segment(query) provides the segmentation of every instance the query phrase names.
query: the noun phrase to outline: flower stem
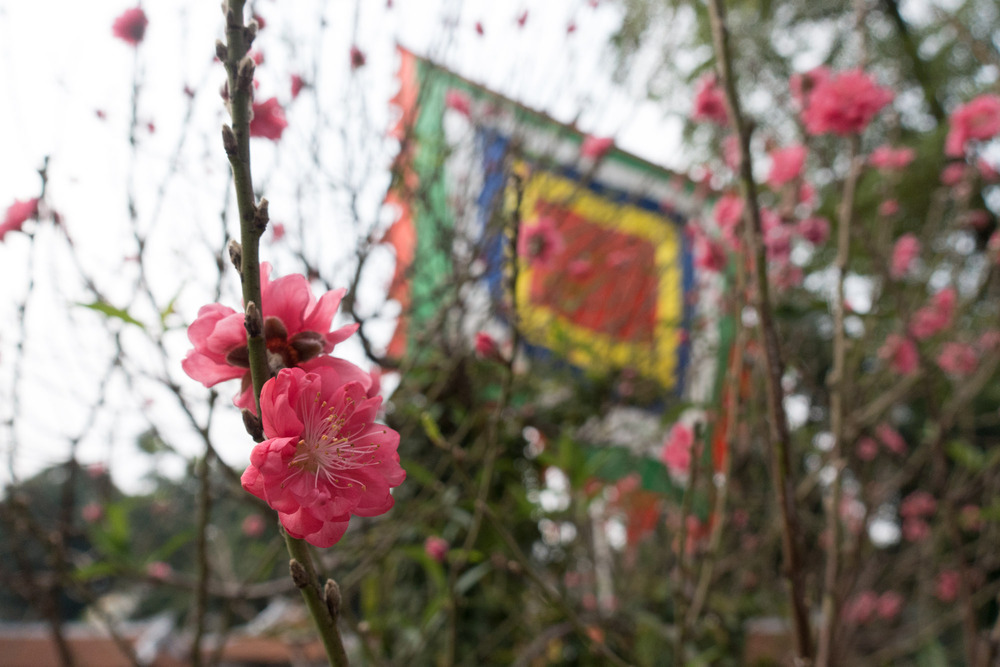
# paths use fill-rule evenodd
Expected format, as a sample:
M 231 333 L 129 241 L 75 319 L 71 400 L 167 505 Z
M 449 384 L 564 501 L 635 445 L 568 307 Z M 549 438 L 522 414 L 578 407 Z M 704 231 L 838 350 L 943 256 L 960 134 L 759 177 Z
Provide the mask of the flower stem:
M 783 364 L 769 291 L 766 254 L 762 238 L 762 222 L 750 156 L 750 130 L 742 114 L 734 76 L 723 0 L 709 0 L 708 4 L 714 49 L 719 77 L 725 92 L 729 121 L 738 139 L 741 150 L 740 179 L 746 206 L 744 222 L 745 235 L 752 260 L 752 287 L 756 292 L 756 307 L 763 351 L 771 445 L 770 449 L 772 473 L 782 522 L 783 554 L 795 635 L 797 655 L 804 662 L 812 661 L 813 647 L 805 590 L 805 572 L 803 567 L 791 457 L 791 440 L 784 408 L 782 386 Z
M 264 384 L 270 377 L 263 329 L 259 255 L 259 240 L 268 223 L 268 210 L 266 198 L 257 203 L 253 188 L 250 160 L 250 126 L 254 63 L 247 53 L 255 35 L 255 24 L 244 26 L 244 0 L 229 0 L 223 4 L 226 26 L 226 44 L 217 44 L 217 51 L 226 68 L 232 126 L 223 126 L 223 144 L 231 165 L 240 222 L 240 258 L 239 267 L 246 318 L 250 367 L 258 416 L 260 413 L 260 393 Z M 340 667 L 349 665 L 337 625 L 340 602 L 320 589 L 309 549 L 304 542 L 286 535 L 285 540 L 291 559 L 290 565 L 293 579 L 300 590 L 326 650 L 330 665 Z M 336 585 L 327 581 L 328 590 L 336 591 Z

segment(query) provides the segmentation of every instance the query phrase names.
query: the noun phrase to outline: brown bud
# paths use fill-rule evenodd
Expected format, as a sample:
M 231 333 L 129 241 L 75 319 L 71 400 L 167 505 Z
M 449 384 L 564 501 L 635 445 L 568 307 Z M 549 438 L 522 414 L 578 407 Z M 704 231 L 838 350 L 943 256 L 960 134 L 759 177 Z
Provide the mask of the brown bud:
M 222 131 L 222 138 L 225 152 L 230 159 L 233 159 L 237 157 L 239 150 L 238 142 L 235 133 L 231 127 L 225 124 L 224 123 Z
M 259 24 L 256 19 L 251 19 L 251 20 L 245 29 L 245 39 L 248 46 L 250 46 L 253 42 L 256 37 L 259 30 Z
M 251 56 L 244 56 L 239 65 L 237 77 L 237 91 L 247 93 L 252 92 L 253 82 L 256 64 Z
M 216 40 L 215 46 L 215 50 L 216 56 L 220 61 L 225 62 L 228 56 L 228 50 L 226 44 L 221 40 Z
M 261 419 L 247 409 L 242 409 L 242 416 L 245 428 L 249 435 L 253 438 L 255 442 L 261 442 L 265 439 Z
M 263 333 L 263 319 L 259 309 L 254 302 L 250 301 L 246 306 L 245 311 L 245 327 L 249 338 L 261 337 Z
M 296 587 L 300 589 L 304 589 L 310 585 L 309 577 L 305 567 L 300 562 L 295 559 L 291 559 L 289 563 L 290 571 L 291 576 Z
M 328 609 L 332 617 L 335 621 L 339 618 L 342 599 L 341 593 L 337 583 L 331 579 L 327 579 L 324 589 L 324 598 Z
M 263 234 L 267 227 L 269 221 L 268 202 L 267 198 L 261 198 L 260 203 L 256 206 L 253 221 L 254 227 L 258 234 Z
M 227 247 L 230 259 L 236 270 L 239 275 L 242 276 L 242 247 L 240 243 L 232 238 L 229 242 Z M 224 137 L 225 135 L 225 129 L 224 131 Z

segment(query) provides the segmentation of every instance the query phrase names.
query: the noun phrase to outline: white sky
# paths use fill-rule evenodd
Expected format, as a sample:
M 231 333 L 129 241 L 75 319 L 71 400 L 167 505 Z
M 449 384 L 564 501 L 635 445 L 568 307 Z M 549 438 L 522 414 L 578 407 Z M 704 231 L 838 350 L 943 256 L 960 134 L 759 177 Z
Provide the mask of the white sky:
M 126 305 L 134 293 L 135 251 L 126 193 L 134 187 L 140 233 L 149 235 L 146 267 L 159 305 L 177 295 L 177 310 L 163 341 L 171 353 L 166 365 L 133 326 L 119 326 L 133 384 L 114 373 L 102 408 L 90 414 L 114 348 L 99 315 L 72 304 L 86 298 L 62 238 L 46 222 L 25 227 L 36 232 L 34 244 L 23 234 L 10 234 L 0 246 L 0 316 L 8 324 L 0 330 L 0 423 L 11 416 L 20 334 L 17 311 L 32 280 L 17 400 L 15 473 L 22 478 L 66 457 L 69 439 L 82 434 L 79 456 L 85 462 L 109 462 L 117 482 L 130 490 L 153 462 L 135 451 L 134 438 L 148 426 L 143 412 L 185 456 L 199 454 L 202 447 L 173 399 L 154 378 L 167 374 L 194 398 L 206 391 L 183 375 L 178 364 L 189 347 L 183 327 L 213 295 L 214 254 L 223 246 L 222 213 L 227 207 L 228 168 L 218 135 L 225 114 L 218 93 L 225 73 L 211 58 L 223 25 L 218 1 L 164 0 L 144 3 L 150 26 L 138 52 L 110 35 L 113 19 L 133 3 L 112 0 L 80 2 L 0 0 L 0 208 L 39 192 L 38 166 L 50 155 L 48 202 L 62 215 L 85 269 L 117 307 Z M 300 269 L 290 250 L 300 247 L 295 235 L 305 229 L 304 252 L 329 270 L 327 277 L 346 285 L 355 229 L 346 209 L 345 183 L 359 188 L 359 215 L 366 224 L 388 223 L 380 207 L 395 146 L 384 137 L 392 118 L 388 100 L 395 93 L 396 42 L 443 62 L 465 76 L 568 122 L 576 117 L 582 130 L 616 137 L 619 146 L 665 166 L 679 167 L 680 120 L 652 103 L 637 104 L 650 62 L 639 61 L 625 92 L 611 86 L 608 38 L 620 23 L 620 9 L 605 1 L 595 10 L 584 0 L 492 1 L 396 0 L 390 11 L 383 0 L 258 2 L 254 8 L 268 21 L 256 44 L 267 59 L 258 72 L 260 100 L 276 95 L 286 106 L 290 125 L 281 142 L 252 141 L 255 183 L 270 201 L 272 220 L 286 223 L 290 239 L 261 250 L 281 274 Z M 212 431 L 227 463 L 243 468 L 250 448 L 234 409 L 218 414 Z M 139 71 L 138 148 L 133 157 L 128 144 L 133 73 Z M 0 486 L 10 480 L 8 458 L 13 434 L 0 426 Z M 353 41 L 368 55 L 368 64 L 352 78 L 348 65 L 348 47 Z M 316 85 L 291 104 L 288 82 L 294 72 Z M 158 315 L 140 299 L 130 313 L 155 325 Z M 240 302 L 231 270 L 222 301 L 234 307 Z M 182 459 L 168 456 L 154 464 L 180 473 Z M 190 123 L 185 122 L 188 105 L 184 85 L 196 90 Z M 236 383 L 220 386 L 220 403 L 229 404 Z M 361 362 L 358 345 L 343 345 L 338 351 Z M 524 29 L 517 29 L 515 19 L 526 8 L 530 13 Z M 228 231 L 237 233 L 229 201 Z M 384 284 L 388 276 L 371 276 L 373 285 Z M 485 27 L 483 38 L 474 33 L 477 20 Z M 169 168 L 176 154 L 177 173 Z

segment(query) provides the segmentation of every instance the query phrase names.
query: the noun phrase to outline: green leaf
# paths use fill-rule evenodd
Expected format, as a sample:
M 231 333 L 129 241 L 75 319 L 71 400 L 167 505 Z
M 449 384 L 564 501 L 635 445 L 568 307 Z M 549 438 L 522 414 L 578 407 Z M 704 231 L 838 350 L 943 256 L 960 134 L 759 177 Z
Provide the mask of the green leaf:
M 106 302 L 98 300 L 92 303 L 88 303 L 77 302 L 76 305 L 88 308 L 100 312 L 109 317 L 117 318 L 127 323 L 133 324 L 145 330 L 144 324 L 133 317 L 125 310 L 117 308 Z
M 949 456 L 958 464 L 972 471 L 979 471 L 983 470 L 985 463 L 985 456 L 982 450 L 963 440 L 953 440 L 947 444 L 946 450 Z
M 175 304 L 180 295 L 183 285 L 172 298 L 164 309 L 160 313 L 160 318 L 161 326 L 166 330 L 166 319 L 175 312 Z

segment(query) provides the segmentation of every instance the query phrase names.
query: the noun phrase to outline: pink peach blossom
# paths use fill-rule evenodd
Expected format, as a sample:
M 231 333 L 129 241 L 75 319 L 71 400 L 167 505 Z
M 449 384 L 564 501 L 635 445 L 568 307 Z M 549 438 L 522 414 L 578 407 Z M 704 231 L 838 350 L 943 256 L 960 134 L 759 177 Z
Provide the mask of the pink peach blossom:
M 937 500 L 927 491 L 918 490 L 911 493 L 905 497 L 901 503 L 899 513 L 904 518 L 919 518 L 933 515 L 937 508 Z
M 810 93 L 802 117 L 808 133 L 815 135 L 833 133 L 844 136 L 862 132 L 878 112 L 893 100 L 893 93 L 887 89 L 878 86 L 870 76 L 861 70 L 850 70 L 835 75 L 825 80 L 818 82 Z
M 967 166 L 964 162 L 954 162 L 947 165 L 942 171 L 940 176 L 940 180 L 943 185 L 950 186 L 955 186 L 965 178 Z
M 711 122 L 724 126 L 728 124 L 725 98 L 714 74 L 709 74 L 702 77 L 697 83 L 694 98 L 694 106 L 691 117 L 694 122 Z
M 500 349 L 498 344 L 494 338 L 488 333 L 484 331 L 478 331 L 475 337 L 475 351 L 477 356 L 484 359 L 500 359 Z
M 112 25 L 112 32 L 115 37 L 120 39 L 133 46 L 137 46 L 143 40 L 146 29 L 148 25 L 148 20 L 144 12 L 139 6 L 125 11 L 115 19 Z
M 558 255 L 562 253 L 565 245 L 562 236 L 559 232 L 553 219 L 548 217 L 542 217 L 534 224 L 521 230 L 518 240 L 518 253 L 521 257 L 525 257 L 533 265 L 546 266 Z
M 21 231 L 24 223 L 30 218 L 37 217 L 38 211 L 39 199 L 35 198 L 25 200 L 15 200 L 8 208 L 5 215 L 3 223 L 0 223 L 0 240 L 2 242 L 8 232 L 15 231 Z
M 727 166 L 734 171 L 739 168 L 742 152 L 738 136 L 731 134 L 723 138 L 722 147 L 722 152 L 724 161 Z
M 399 464 L 397 432 L 374 421 L 382 400 L 378 397 L 367 398 L 367 386 L 357 382 L 344 383 L 340 373 L 328 366 L 319 366 L 308 372 L 300 368 L 285 368 L 265 384 L 261 394 L 261 410 L 265 440 L 252 449 L 250 464 L 241 479 L 244 489 L 267 502 L 278 513 L 279 519 L 289 535 L 319 547 L 330 547 L 344 535 L 351 515 L 369 517 L 385 514 L 395 504 L 390 489 L 404 482 L 405 473 Z
M 916 345 L 912 339 L 896 334 L 890 334 L 887 338 L 885 344 L 879 349 L 878 356 L 882 359 L 888 361 L 891 369 L 901 375 L 910 375 L 917 370 L 919 363 L 919 357 Z
M 81 517 L 88 523 L 94 523 L 100 520 L 104 515 L 104 508 L 98 503 L 88 503 L 81 508 Z
M 857 441 L 856 446 L 856 454 L 861 461 L 871 461 L 875 459 L 878 451 L 878 444 L 874 439 L 868 436 L 864 436 Z
M 878 211 L 879 215 L 883 217 L 890 217 L 895 215 L 899 212 L 900 208 L 899 202 L 894 199 L 886 199 L 879 204 Z
M 931 533 L 930 525 L 925 520 L 918 518 L 906 518 L 903 522 L 902 530 L 904 539 L 910 542 L 919 542 L 928 538 Z
M 587 135 L 582 142 L 580 152 L 583 157 L 599 160 L 614 146 L 614 139 L 610 137 L 598 137 L 591 135 Z
M 801 220 L 797 226 L 798 234 L 804 239 L 815 246 L 823 245 L 828 239 L 830 232 L 830 225 L 828 219 L 821 217 L 812 217 Z
M 898 592 L 892 591 L 887 591 L 880 596 L 876 604 L 876 612 L 878 616 L 884 620 L 890 621 L 896 618 L 902 609 L 903 603 L 903 598 Z
M 735 234 L 735 229 L 739 223 L 743 215 L 744 203 L 743 199 L 740 195 L 733 193 L 728 193 L 721 196 L 716 203 L 713 212 L 713 217 L 725 235 L 731 235 Z
M 958 572 L 954 570 L 944 570 L 938 574 L 935 586 L 935 595 L 941 602 L 948 603 L 954 602 L 957 598 L 960 585 L 960 576 Z
M 467 117 L 471 116 L 471 99 L 468 94 L 456 89 L 449 89 L 445 95 L 445 104 L 446 108 L 451 109 Z
M 884 171 L 898 171 L 904 169 L 912 162 L 915 157 L 915 150 L 908 148 L 903 148 L 895 149 L 888 145 L 882 145 L 875 149 L 869 157 L 869 164 L 878 169 Z
M 723 271 L 727 265 L 728 257 L 725 248 L 719 243 L 703 235 L 699 235 L 695 241 L 695 266 L 699 269 L 715 273 Z
M 900 237 L 895 244 L 893 250 L 890 267 L 890 276 L 897 279 L 900 278 L 908 273 L 913 262 L 920 255 L 921 245 L 915 234 L 907 233 Z
M 957 294 L 953 288 L 945 288 L 933 296 L 928 304 L 919 309 L 912 318 L 909 329 L 911 334 L 918 340 L 924 340 L 938 333 L 948 327 L 951 323 L 955 308 L 957 298 Z
M 292 74 L 290 80 L 290 88 L 291 96 L 293 100 L 297 98 L 306 84 L 302 76 L 296 74 Z
M 245 536 L 252 538 L 257 538 L 263 535 L 266 527 L 264 518 L 257 514 L 249 514 L 241 523 L 241 530 Z
M 885 422 L 881 422 L 876 428 L 875 432 L 876 436 L 888 450 L 895 454 L 900 455 L 906 454 L 907 446 L 905 441 L 898 431 Z
M 169 564 L 161 561 L 155 561 L 148 564 L 146 568 L 146 573 L 150 578 L 158 580 L 163 580 L 167 578 L 171 575 L 173 570 Z
M 692 428 L 678 421 L 671 429 L 661 452 L 661 459 L 672 475 L 679 476 L 686 475 L 691 465 L 694 434 Z
M 308 369 L 321 362 L 340 373 L 344 382 L 357 381 L 369 387 L 371 383 L 370 376 L 355 365 L 343 360 L 320 356 L 331 352 L 335 345 L 345 340 L 357 330 L 358 325 L 349 325 L 330 331 L 334 316 L 346 290 L 329 291 L 317 300 L 303 275 L 292 275 L 270 280 L 271 268 L 267 262 L 261 264 L 262 312 L 270 372 L 275 375 L 280 369 L 301 366 Z M 226 380 L 240 378 L 242 382 L 240 391 L 233 403 L 238 407 L 256 411 L 250 373 L 244 315 L 226 306 L 216 303 L 203 306 L 194 322 L 188 327 L 188 337 L 194 347 L 183 360 L 182 367 L 189 376 L 209 387 Z
M 250 125 L 250 136 L 266 138 L 275 141 L 279 140 L 288 124 L 284 110 L 276 98 L 272 97 L 261 103 L 254 102 L 252 106 L 253 116 Z
M 964 343 L 948 342 L 943 345 L 937 360 L 938 365 L 946 374 L 956 377 L 965 377 L 975 372 L 978 364 L 978 355 L 973 347 Z
M 775 150 L 770 153 L 772 163 L 767 179 L 767 183 L 772 189 L 777 189 L 787 183 L 797 179 L 800 175 L 806 159 L 807 153 L 807 148 L 799 143 L 785 148 Z
M 864 591 L 848 600 L 843 609 L 843 614 L 847 623 L 858 625 L 868 622 L 875 613 L 878 603 L 879 597 L 874 591 Z
M 948 156 L 957 157 L 964 155 L 969 143 L 975 140 L 988 140 L 1000 133 L 1000 96 L 993 94 L 984 94 L 957 108 L 953 111 L 949 119 L 949 130 L 945 143 L 945 152 Z
M 831 71 L 826 66 L 821 66 L 804 73 L 796 73 L 792 74 L 789 80 L 789 87 L 792 98 L 796 105 L 801 109 L 805 108 L 808 104 L 808 100 L 809 96 L 815 88 L 829 79 L 831 75 Z
M 429 557 L 438 562 L 442 563 L 446 560 L 449 549 L 449 543 L 444 539 L 438 536 L 430 536 L 425 540 L 424 547 L 424 551 Z

